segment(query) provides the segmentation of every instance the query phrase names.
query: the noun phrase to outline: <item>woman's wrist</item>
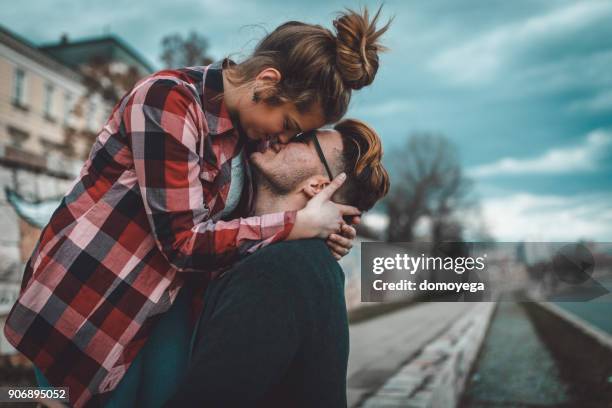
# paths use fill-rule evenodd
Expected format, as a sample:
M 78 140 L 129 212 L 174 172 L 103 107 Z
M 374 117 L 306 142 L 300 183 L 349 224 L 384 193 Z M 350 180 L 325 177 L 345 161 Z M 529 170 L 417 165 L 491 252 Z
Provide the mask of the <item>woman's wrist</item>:
M 318 235 L 316 231 L 313 230 L 307 221 L 307 219 L 303 209 L 297 211 L 295 219 L 295 223 L 291 231 L 287 237 L 287 240 L 291 240 L 311 238 L 315 237 Z

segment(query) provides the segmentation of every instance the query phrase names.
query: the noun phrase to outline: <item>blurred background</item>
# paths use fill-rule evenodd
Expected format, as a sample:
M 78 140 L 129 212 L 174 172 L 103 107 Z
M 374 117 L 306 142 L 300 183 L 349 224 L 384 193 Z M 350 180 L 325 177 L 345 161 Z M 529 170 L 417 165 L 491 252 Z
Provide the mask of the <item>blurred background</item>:
M 368 121 L 381 135 L 393 185 L 389 196 L 365 217 L 358 240 L 406 241 L 567 242 L 612 242 L 612 12 L 612 1 L 388 1 L 384 5 L 380 20 L 395 19 L 383 40 L 390 50 L 383 54 L 375 83 L 354 94 L 348 116 Z M 93 142 L 115 103 L 139 78 L 162 68 L 205 64 L 227 56 L 238 62 L 246 57 L 260 38 L 286 20 L 298 20 L 330 27 L 336 12 L 346 7 L 377 9 L 379 2 L 325 1 L 270 1 L 266 2 L 193 0 L 132 2 L 54 1 L 23 0 L 0 10 L 0 259 L 0 316 L 6 316 L 18 294 L 23 268 L 48 218 L 79 172 Z M 600 302 L 597 307 L 484 305 L 407 301 L 375 306 L 360 303 L 358 246 L 341 262 L 347 276 L 347 304 L 352 314 L 351 362 L 349 366 L 349 398 L 351 406 L 382 406 L 386 403 L 482 406 L 574 406 L 606 406 L 612 399 L 612 367 L 596 361 L 612 361 L 612 303 Z M 31 382 L 28 366 L 1 337 L 1 384 Z M 558 349 L 589 350 L 591 355 L 574 361 Z M 579 381 L 573 373 L 580 366 L 589 372 Z M 513 350 L 507 342 L 514 337 L 513 344 L 532 345 Z M 472 339 L 468 351 L 459 339 Z M 447 369 L 452 361 L 463 373 Z M 562 347 L 558 336 L 571 338 Z M 457 364 L 457 353 L 469 357 Z

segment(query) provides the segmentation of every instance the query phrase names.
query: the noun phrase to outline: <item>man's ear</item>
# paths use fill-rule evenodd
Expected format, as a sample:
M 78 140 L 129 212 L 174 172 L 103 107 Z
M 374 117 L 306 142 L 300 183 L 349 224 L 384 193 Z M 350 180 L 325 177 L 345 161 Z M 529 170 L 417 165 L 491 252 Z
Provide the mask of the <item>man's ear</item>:
M 322 176 L 313 176 L 308 179 L 305 184 L 302 190 L 308 197 L 310 199 L 312 198 L 327 186 L 329 183 L 328 179 Z
M 266 82 L 279 83 L 282 77 L 281 72 L 274 68 L 268 67 L 263 70 L 257 75 L 255 79 L 261 81 Z

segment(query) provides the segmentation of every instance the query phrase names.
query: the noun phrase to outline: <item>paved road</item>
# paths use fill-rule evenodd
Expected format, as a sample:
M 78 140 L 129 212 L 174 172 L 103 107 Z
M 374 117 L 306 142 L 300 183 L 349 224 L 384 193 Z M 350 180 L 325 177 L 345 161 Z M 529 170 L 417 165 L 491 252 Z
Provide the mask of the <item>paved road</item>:
M 350 327 L 350 353 L 348 371 L 348 391 L 349 407 L 356 407 L 365 396 L 377 389 L 391 376 L 413 355 L 427 343 L 436 337 L 458 318 L 473 307 L 473 303 L 431 302 L 426 302 L 409 307 Z

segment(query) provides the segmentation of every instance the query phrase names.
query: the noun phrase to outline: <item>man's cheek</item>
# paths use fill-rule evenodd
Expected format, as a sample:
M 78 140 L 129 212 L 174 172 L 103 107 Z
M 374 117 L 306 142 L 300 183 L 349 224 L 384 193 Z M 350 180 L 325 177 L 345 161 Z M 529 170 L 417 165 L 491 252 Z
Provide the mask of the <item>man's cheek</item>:
M 285 150 L 280 152 L 279 154 L 283 154 L 283 161 L 286 166 L 290 169 L 294 171 L 304 168 L 306 161 L 304 158 L 303 154 L 301 155 L 293 149 L 289 150 L 291 148 L 286 148 Z

